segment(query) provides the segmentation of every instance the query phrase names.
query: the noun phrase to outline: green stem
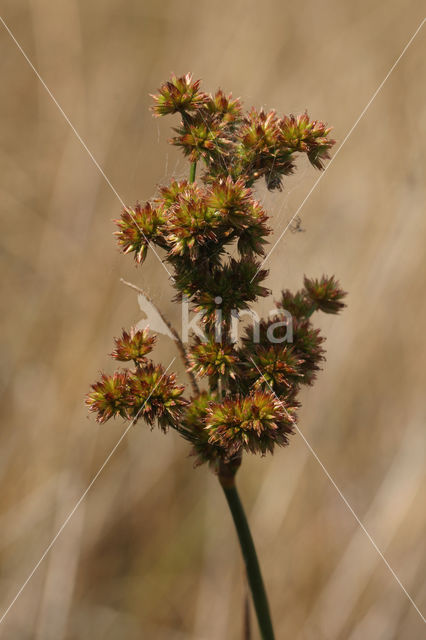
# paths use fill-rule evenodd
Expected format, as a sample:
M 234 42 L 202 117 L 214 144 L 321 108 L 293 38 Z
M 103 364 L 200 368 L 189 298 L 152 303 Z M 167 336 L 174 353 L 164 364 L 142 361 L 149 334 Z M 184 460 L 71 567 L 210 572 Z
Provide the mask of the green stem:
M 312 316 L 312 315 L 317 309 L 318 308 L 316 304 L 313 304 L 311 308 L 309 310 L 305 315 L 305 318 L 308 319 Z
M 235 483 L 235 478 L 231 475 L 219 475 L 219 479 L 229 506 L 237 532 L 246 568 L 247 574 L 262 640 L 274 640 L 274 634 L 267 597 L 256 552 L 253 540 L 247 519 Z
M 196 171 L 196 165 L 197 163 L 195 161 L 191 163 L 190 168 L 189 182 L 192 183 L 195 181 Z

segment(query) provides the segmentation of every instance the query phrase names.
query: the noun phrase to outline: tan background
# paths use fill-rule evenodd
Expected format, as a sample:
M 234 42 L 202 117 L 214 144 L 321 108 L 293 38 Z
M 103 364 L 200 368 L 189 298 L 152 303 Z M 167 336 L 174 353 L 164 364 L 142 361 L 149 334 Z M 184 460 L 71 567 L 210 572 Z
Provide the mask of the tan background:
M 102 367 L 111 372 L 112 336 L 141 319 L 135 294 L 118 282 L 121 276 L 147 289 L 172 321 L 180 318 L 166 274 L 152 254 L 141 270 L 119 254 L 111 234 L 121 206 L 12 40 L 0 24 L 0 128 L 2 384 L 0 447 L 0 588 L 2 609 L 6 608 L 124 430 L 120 421 L 99 427 L 85 416 L 84 395 Z M 350 294 L 343 316 L 319 319 L 328 339 L 328 362 L 315 387 L 303 393 L 302 430 L 420 608 L 425 609 L 423 433 L 425 418 L 426 219 L 423 207 L 425 26 L 302 210 L 303 233 L 288 233 L 271 257 L 269 283 L 276 297 L 282 287 L 300 287 L 303 275 L 336 274 Z M 220 86 L 252 105 L 299 113 L 304 110 L 334 126 L 334 137 L 341 142 L 423 18 L 424 4 L 416 1 L 213 2 L 116 0 L 5 0 L 1 14 L 125 202 L 150 198 L 156 185 L 189 170 L 177 151 L 166 144 L 173 119 L 152 120 L 149 94 L 173 71 L 202 77 L 207 91 Z M 1 625 L 0 636 L 8 639 L 69 640 L 132 638 L 215 640 L 241 638 L 243 571 L 231 521 L 215 478 L 204 468 L 193 471 L 186 445 L 172 433 L 164 436 L 139 424 L 129 433 Z M 423 622 L 299 436 L 272 458 L 247 460 L 240 475 L 241 491 L 249 512 L 269 592 L 278 637 L 305 640 L 416 640 L 424 637 Z M 277 237 L 319 175 L 302 160 L 297 174 L 286 181 L 283 193 L 259 194 L 272 215 Z M 175 350 L 172 341 L 161 337 L 154 357 L 167 366 Z M 185 380 L 183 368 L 175 363 L 180 379 Z

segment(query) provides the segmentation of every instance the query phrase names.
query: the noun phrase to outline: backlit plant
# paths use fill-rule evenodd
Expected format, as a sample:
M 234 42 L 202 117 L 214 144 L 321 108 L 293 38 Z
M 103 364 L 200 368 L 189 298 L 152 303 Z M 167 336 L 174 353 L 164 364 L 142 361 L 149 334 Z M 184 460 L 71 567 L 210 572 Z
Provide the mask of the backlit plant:
M 322 169 L 334 141 L 329 138 L 330 129 L 322 122 L 310 120 L 307 114 L 278 117 L 275 111 L 251 110 L 244 114 L 240 101 L 219 90 L 213 96 L 200 91 L 200 83 L 188 75 L 179 78 L 174 76 L 160 87 L 153 108 L 154 116 L 178 114 L 180 118 L 170 143 L 181 148 L 190 161 L 189 180 L 175 181 L 161 188 L 158 196 L 145 204 L 125 209 L 117 221 L 117 241 L 124 253 L 132 255 L 137 263 L 143 263 L 150 245 L 157 245 L 171 271 L 177 300 L 188 299 L 194 311 L 201 311 L 205 339 L 196 336 L 186 348 L 180 340 L 178 345 L 190 378 L 190 390 L 184 397 L 185 387 L 177 384 L 174 376 L 148 358 L 155 340 L 147 331 L 130 330 L 115 340 L 114 359 L 130 365 L 110 375 L 103 374 L 88 395 L 87 403 L 100 423 L 117 416 L 133 421 L 142 418 L 150 425 L 158 424 L 163 430 L 173 429 L 190 443 L 196 466 L 207 462 L 217 475 L 225 493 L 238 533 L 262 638 L 274 638 L 270 613 L 252 537 L 235 485 L 235 477 L 244 455 L 272 453 L 276 446 L 285 446 L 294 431 L 299 391 L 305 385 L 312 385 L 324 359 L 323 338 L 310 322 L 314 311 L 336 314 L 345 306 L 342 300 L 345 295 L 334 277 L 305 278 L 303 288 L 294 294 L 285 289 L 276 305 L 276 314 L 260 322 L 256 332 L 247 330 L 241 340 L 236 340 L 232 329 L 239 313 L 270 293 L 263 283 L 268 273 L 261 264 L 270 230 L 266 213 L 252 191 L 257 180 L 264 179 L 269 190 L 281 190 L 284 177 L 294 172 L 297 155 L 305 152 L 312 166 Z M 195 182 L 196 168 L 201 162 L 203 170 L 199 181 Z

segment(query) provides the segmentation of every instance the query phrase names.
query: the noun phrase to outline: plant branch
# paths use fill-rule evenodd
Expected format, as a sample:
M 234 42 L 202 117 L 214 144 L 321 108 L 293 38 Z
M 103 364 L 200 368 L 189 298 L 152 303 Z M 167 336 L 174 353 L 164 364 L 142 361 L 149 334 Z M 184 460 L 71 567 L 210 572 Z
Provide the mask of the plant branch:
M 197 163 L 195 161 L 190 164 L 190 169 L 189 182 L 192 183 L 195 181 L 196 171 L 196 167 Z
M 184 364 L 190 380 L 192 389 L 194 394 L 198 395 L 200 392 L 196 379 L 193 372 L 189 370 L 190 365 L 185 347 L 179 335 L 171 323 L 164 315 L 149 295 L 142 289 L 136 285 L 127 281 L 120 277 L 121 282 L 144 296 L 155 308 L 161 318 L 175 338 L 180 355 Z
M 305 318 L 308 319 L 310 318 L 315 311 L 317 311 L 318 307 L 316 304 L 313 304 L 311 308 L 309 310 L 305 315 Z
M 235 524 L 243 557 L 245 563 L 247 574 L 262 640 L 274 640 L 274 634 L 267 597 L 259 564 L 253 540 L 248 522 L 235 483 L 235 473 L 223 473 L 219 472 L 219 480 L 223 490 Z

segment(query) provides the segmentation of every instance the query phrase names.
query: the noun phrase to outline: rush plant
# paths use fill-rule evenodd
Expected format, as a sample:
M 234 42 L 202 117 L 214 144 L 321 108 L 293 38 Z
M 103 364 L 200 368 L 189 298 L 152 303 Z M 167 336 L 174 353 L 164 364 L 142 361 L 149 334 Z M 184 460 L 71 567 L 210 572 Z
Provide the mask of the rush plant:
M 254 331 L 247 331 L 241 340 L 236 340 L 232 329 L 240 313 L 271 292 L 263 284 L 268 273 L 261 264 L 269 234 L 268 217 L 252 191 L 257 180 L 264 179 L 269 190 L 281 190 L 284 178 L 294 172 L 297 155 L 305 153 L 313 167 L 322 169 L 334 142 L 329 137 L 330 129 L 322 122 L 310 119 L 307 114 L 278 117 L 277 112 L 252 109 L 245 113 L 239 100 L 219 90 L 213 95 L 200 91 L 200 82 L 188 74 L 182 77 L 173 76 L 161 86 L 152 106 L 155 117 L 177 114 L 180 118 L 170 143 L 181 148 L 190 163 L 188 180 L 170 182 L 159 189 L 159 195 L 146 204 L 124 209 L 117 222 L 117 241 L 124 254 L 132 254 L 138 265 L 143 263 L 151 244 L 160 249 L 166 264 L 172 271 L 177 300 L 188 299 L 194 311 L 201 312 L 205 338 L 195 337 L 188 346 L 178 343 L 190 380 L 189 394 L 162 366 L 148 359 L 156 338 L 147 331 L 126 330 L 116 339 L 112 357 L 128 366 L 110 375 L 103 374 L 88 395 L 87 404 L 101 423 L 118 416 L 132 422 L 142 418 L 151 426 L 157 424 L 163 431 L 174 430 L 190 443 L 196 466 L 207 463 L 219 479 L 231 511 L 239 539 L 262 638 L 271 640 L 274 636 L 268 602 L 250 529 L 236 488 L 235 477 L 245 454 L 272 454 L 277 446 L 286 446 L 294 431 L 301 387 L 312 385 L 324 359 L 323 337 L 310 320 L 315 311 L 336 314 L 344 307 L 344 294 L 334 277 L 306 278 L 299 292 L 283 291 L 274 316 L 261 321 Z M 199 181 L 195 180 L 197 168 L 203 168 Z

